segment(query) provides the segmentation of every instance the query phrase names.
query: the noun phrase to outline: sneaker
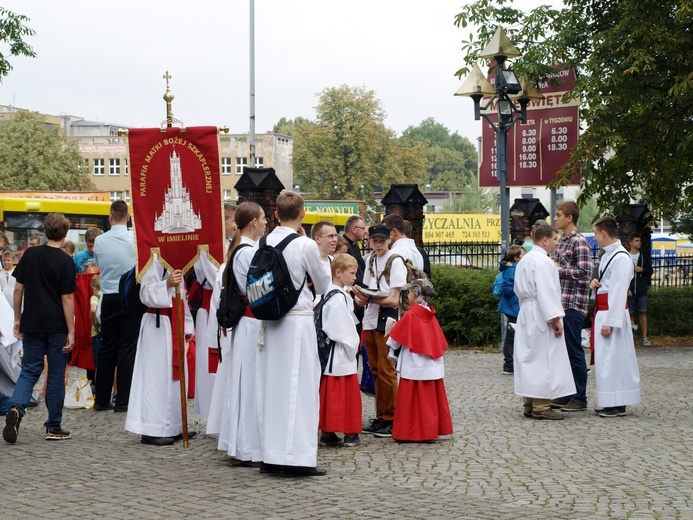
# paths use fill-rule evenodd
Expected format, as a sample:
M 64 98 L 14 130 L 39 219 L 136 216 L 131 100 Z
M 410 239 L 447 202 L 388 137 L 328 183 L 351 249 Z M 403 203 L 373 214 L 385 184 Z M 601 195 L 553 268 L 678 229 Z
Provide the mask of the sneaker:
M 574 412 L 585 411 L 587 408 L 586 401 L 583 401 L 575 399 L 571 399 L 566 405 L 560 408 L 561 411 L 566 412 Z
M 385 425 L 387 424 L 386 422 L 376 418 L 376 419 L 371 420 L 370 424 L 362 429 L 362 432 L 366 434 L 370 434 L 374 433 L 379 430 Z
M 9 409 L 6 415 L 6 425 L 3 431 L 3 439 L 7 442 L 13 444 L 16 442 L 18 434 L 19 427 L 22 418 L 20 410 L 18 407 L 13 407 Z
M 550 408 L 545 410 L 539 411 L 533 411 L 531 416 L 535 419 L 546 420 L 562 420 L 566 417 L 564 415 Z
M 650 341 L 648 337 L 643 337 L 643 346 L 651 346 L 651 345 Z
M 388 422 L 385 422 L 382 428 L 374 432 L 373 434 L 375 437 L 384 438 L 388 438 L 392 437 L 392 424 Z
M 514 375 L 514 370 L 510 369 L 510 370 L 504 368 L 502 373 L 504 374 L 502 375 Z
M 71 438 L 71 432 L 63 429 L 59 427 L 57 428 L 47 429 L 45 439 L 48 440 L 66 440 Z
M 598 414 L 600 417 L 609 418 L 617 417 L 621 417 L 626 415 L 625 407 L 609 407 L 601 410 Z
M 362 442 L 360 436 L 356 434 L 352 436 L 345 435 L 343 442 L 344 447 L 352 447 L 359 446 Z
M 570 398 L 564 397 L 562 398 L 552 399 L 551 402 L 550 407 L 553 409 L 560 409 L 568 404 L 570 400 Z
M 324 447 L 333 446 L 340 446 L 343 442 L 341 438 L 334 433 L 329 434 L 331 435 L 325 436 L 321 436 L 319 441 L 319 445 Z

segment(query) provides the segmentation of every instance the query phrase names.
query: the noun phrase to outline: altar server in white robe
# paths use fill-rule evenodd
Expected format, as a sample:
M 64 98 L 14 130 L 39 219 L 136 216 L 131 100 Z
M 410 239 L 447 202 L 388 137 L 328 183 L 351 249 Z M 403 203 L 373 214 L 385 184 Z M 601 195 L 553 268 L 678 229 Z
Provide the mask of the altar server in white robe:
M 218 322 L 216 318 L 216 313 L 219 306 L 224 272 L 227 265 L 225 261 L 220 267 L 217 272 L 211 298 L 209 316 L 210 330 L 213 330 L 214 344 L 215 348 L 220 348 L 220 361 L 215 376 L 206 428 L 206 434 L 213 437 L 218 437 L 220 430 L 221 414 L 224 396 L 227 385 L 227 379 L 230 363 L 231 331 L 226 331 L 226 334 L 218 332 Z
M 142 318 L 137 346 L 129 405 L 125 425 L 125 430 L 142 435 L 142 443 L 160 446 L 171 444 L 182 437 L 182 423 L 179 378 L 173 379 L 181 369 L 178 365 L 177 352 L 174 348 L 171 316 L 174 306 L 175 286 L 182 283 L 183 277 L 181 270 L 176 270 L 169 274 L 154 254 L 152 264 L 141 280 L 140 299 L 149 308 Z M 186 343 L 194 334 L 193 320 L 185 300 L 185 291 L 181 288 L 185 320 L 184 331 Z
M 253 317 L 248 306 L 245 312 L 231 334 L 231 345 L 228 370 L 226 374 L 227 382 L 222 405 L 218 449 L 226 451 L 238 463 L 245 466 L 252 466 L 254 462 L 260 462 L 262 457 L 260 427 L 261 410 L 258 404 L 258 395 L 261 395 L 262 379 L 257 377 L 261 372 L 257 365 L 260 322 Z M 241 294 L 245 297 L 247 273 L 253 256 L 255 243 L 264 235 L 266 228 L 265 213 L 261 206 L 253 202 L 245 202 L 238 205 L 235 216 L 238 231 L 231 244 L 229 251 L 233 258 L 232 267 L 235 281 Z
M 260 362 L 264 368 L 264 403 L 259 403 L 263 410 L 261 426 L 263 448 L 261 473 L 281 473 L 285 477 L 325 475 L 326 470 L 317 467 L 319 403 L 319 389 L 321 370 L 317 349 L 316 333 L 313 322 L 312 295 L 304 281 L 307 275 L 311 277 L 316 294 L 324 294 L 330 283 L 327 266 L 321 259 L 318 247 L 315 242 L 306 237 L 301 225 L 304 214 L 302 197 L 295 192 L 285 191 L 278 196 L 276 213 L 281 224 L 267 236 L 267 244 L 275 246 L 290 234 L 298 232 L 301 236 L 288 244 L 283 252 L 294 286 L 298 289 L 303 285 L 298 301 L 291 311 L 278 321 L 264 321 L 264 346 L 260 352 Z
M 517 321 L 514 346 L 514 376 L 515 394 L 524 397 L 524 416 L 537 419 L 560 420 L 564 415 L 549 408 L 551 399 L 575 393 L 575 387 L 563 332 L 562 319 L 564 315 L 559 278 L 556 264 L 547 256 L 554 251 L 558 240 L 557 230 L 548 224 L 535 228 L 534 248 L 517 263 L 514 290 L 520 301 L 520 309 Z
M 595 239 L 598 244 L 605 252 L 600 261 L 599 273 L 600 278 L 591 282 L 591 287 L 597 290 L 597 311 L 595 315 L 593 326 L 597 406 L 603 408 L 597 413 L 602 417 L 618 417 L 626 415 L 626 406 L 638 404 L 640 400 L 640 377 L 631 328 L 628 308 L 626 303 L 630 283 L 634 275 L 633 264 L 629 254 L 621 244 L 618 235 L 617 222 L 611 217 L 603 217 L 594 223 Z
M 223 282 L 223 278 L 227 262 L 224 262 L 217 271 L 214 280 L 209 310 L 208 329 L 212 333 L 213 347 L 220 350 L 220 359 L 215 376 L 207 420 L 206 434 L 213 437 L 218 437 L 220 431 L 221 415 L 224 396 L 227 386 L 227 381 L 230 365 L 231 330 L 220 334 L 216 314 L 219 304 Z M 227 260 L 231 243 L 237 231 L 235 219 L 236 206 L 225 202 L 224 206 L 225 224 L 225 248 Z
M 210 311 L 213 285 L 217 275 L 217 268 L 211 261 L 206 251 L 200 251 L 200 257 L 193 267 L 196 277 L 202 288 L 203 292 L 201 305 L 196 315 L 195 328 L 195 385 L 194 410 L 204 418 L 208 418 L 217 367 L 210 367 L 210 358 L 218 360 L 216 349 L 216 318 L 212 319 Z

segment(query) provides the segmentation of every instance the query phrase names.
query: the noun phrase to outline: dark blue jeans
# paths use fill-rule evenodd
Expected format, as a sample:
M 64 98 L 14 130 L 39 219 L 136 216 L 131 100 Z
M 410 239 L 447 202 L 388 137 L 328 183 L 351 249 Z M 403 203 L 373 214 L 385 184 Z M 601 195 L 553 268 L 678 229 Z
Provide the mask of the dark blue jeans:
M 11 401 L 10 397 L 5 395 L 5 394 L 0 393 L 0 415 L 6 415 L 9 410 L 11 406 Z
M 64 377 L 68 356 L 61 351 L 66 343 L 67 334 L 51 334 L 37 335 L 23 334 L 23 349 L 22 368 L 13 393 L 11 406 L 19 408 L 22 415 L 31 398 L 32 391 L 43 370 L 44 364 L 44 354 L 47 358 L 48 364 L 48 371 L 45 401 L 48 411 L 48 420 L 44 423 L 47 429 L 60 428 L 62 419 L 62 412 L 65 395 L 65 386 Z
M 586 391 L 587 379 L 587 366 L 584 351 L 582 345 L 582 332 L 584 321 L 584 315 L 574 309 L 567 309 L 563 320 L 566 345 L 577 393 L 569 397 L 571 398 L 583 401 L 587 401 Z

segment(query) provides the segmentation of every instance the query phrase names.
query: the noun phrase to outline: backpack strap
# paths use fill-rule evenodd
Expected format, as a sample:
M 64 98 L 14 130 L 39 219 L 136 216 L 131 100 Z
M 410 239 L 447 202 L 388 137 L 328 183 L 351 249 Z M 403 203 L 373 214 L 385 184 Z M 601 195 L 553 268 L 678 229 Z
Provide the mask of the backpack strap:
M 319 314 L 320 314 L 319 319 L 321 329 L 322 327 L 322 323 L 323 313 L 324 307 L 328 300 L 334 295 L 338 293 L 342 293 L 345 298 L 345 303 L 347 303 L 346 294 L 342 291 L 338 289 L 333 289 L 324 295 L 322 300 L 320 309 Z M 330 352 L 329 357 L 330 361 L 329 366 L 329 371 L 331 372 L 333 367 L 334 351 L 336 344 L 336 340 L 331 340 Z
M 619 250 L 611 257 L 605 266 L 603 270 L 600 269 L 600 273 L 598 278 L 597 281 L 601 281 L 601 280 L 605 273 L 611 262 L 619 253 L 628 254 L 626 251 L 623 251 Z
M 295 239 L 299 238 L 300 235 L 297 233 L 291 233 L 280 242 L 274 248 L 283 254 L 285 247 Z M 302 291 L 308 277 L 307 272 L 305 276 L 301 285 L 298 289 L 299 292 Z M 261 239 L 260 247 L 264 246 L 266 242 L 265 235 Z
M 388 285 L 390 284 L 390 275 L 392 264 L 395 260 L 399 258 L 403 263 L 406 269 L 406 263 L 404 259 L 401 255 L 397 254 L 392 254 L 388 259 L 382 272 L 379 278 L 384 277 Z

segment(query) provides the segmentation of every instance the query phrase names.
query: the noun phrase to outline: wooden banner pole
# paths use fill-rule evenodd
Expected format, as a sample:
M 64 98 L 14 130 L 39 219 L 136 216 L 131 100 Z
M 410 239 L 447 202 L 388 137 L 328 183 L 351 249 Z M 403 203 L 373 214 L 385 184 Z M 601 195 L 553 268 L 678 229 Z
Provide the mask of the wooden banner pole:
M 188 435 L 187 404 L 186 375 L 185 369 L 186 365 L 184 325 L 185 321 L 183 302 L 180 284 L 176 284 L 176 289 L 174 303 L 174 310 L 176 317 L 178 357 L 181 406 L 182 424 L 182 433 L 183 447 L 188 449 Z

